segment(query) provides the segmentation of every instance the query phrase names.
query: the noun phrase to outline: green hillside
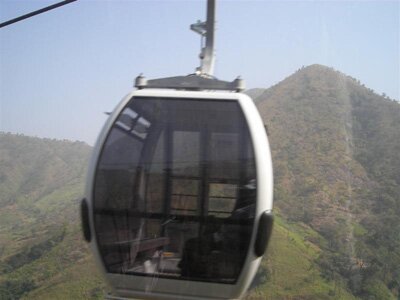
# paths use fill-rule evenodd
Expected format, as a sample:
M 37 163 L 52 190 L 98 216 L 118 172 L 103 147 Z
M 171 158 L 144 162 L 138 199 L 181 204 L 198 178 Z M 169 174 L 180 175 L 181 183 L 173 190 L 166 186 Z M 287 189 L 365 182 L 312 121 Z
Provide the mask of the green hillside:
M 255 101 L 268 128 L 273 160 L 275 181 L 274 202 L 276 219 L 272 239 L 266 255 L 246 299 L 398 299 L 400 291 L 400 104 L 378 95 L 354 79 L 328 67 L 313 65 L 299 70 L 270 89 L 256 89 L 248 91 Z M 106 287 L 82 238 L 78 213 L 79 201 L 83 193 L 84 179 L 90 147 L 82 143 L 33 138 L 0 133 L 0 299 L 101 299 Z
M 58 293 L 65 295 L 65 299 L 76 299 L 75 295 L 87 295 L 92 290 L 94 294 L 102 284 L 98 276 L 91 276 L 96 273 L 95 267 L 86 245 L 82 240 L 78 215 L 78 205 L 82 195 L 88 157 L 91 150 L 86 144 L 79 142 L 60 141 L 0 133 L 0 299 L 17 299 L 29 293 L 28 299 L 32 299 L 37 294 L 48 295 L 47 299 L 63 298 Z M 61 285 L 75 286 L 67 292 L 57 288 L 57 298 L 54 292 L 49 294 L 48 290 L 57 287 Z M 37 299 L 44 299 L 40 295 Z
M 355 79 L 329 68 L 317 64 L 300 70 L 275 86 L 263 92 L 257 89 L 255 100 L 265 122 L 269 129 L 274 167 L 275 185 L 274 204 L 292 232 L 299 226 L 309 226 L 317 235 L 308 237 L 301 233 L 299 237 L 311 242 L 320 251 L 313 261 L 324 282 L 335 287 L 322 297 L 315 293 L 304 295 L 304 299 L 331 297 L 335 299 L 344 297 L 338 286 L 362 299 L 395 299 L 399 297 L 400 275 L 400 181 L 400 107 L 399 103 L 378 95 L 366 88 Z M 265 291 L 277 289 L 276 285 L 266 282 Z M 282 298 L 300 295 L 297 291 L 282 294 Z M 269 269 L 275 265 L 272 257 Z M 288 276 L 294 275 L 292 269 Z

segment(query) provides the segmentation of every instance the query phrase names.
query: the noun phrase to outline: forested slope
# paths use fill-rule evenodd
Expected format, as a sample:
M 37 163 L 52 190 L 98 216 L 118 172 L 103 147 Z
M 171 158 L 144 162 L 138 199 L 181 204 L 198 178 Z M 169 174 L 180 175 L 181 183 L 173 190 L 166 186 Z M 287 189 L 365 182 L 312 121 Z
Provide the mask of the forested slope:
M 335 287 L 329 294 L 337 298 L 337 286 L 341 287 L 359 298 L 386 299 L 398 297 L 400 282 L 400 183 L 400 104 L 366 88 L 357 80 L 330 68 L 319 65 L 313 65 L 302 69 L 264 92 L 256 91 L 255 101 L 269 130 L 274 165 L 275 185 L 275 206 L 278 212 L 290 226 L 308 226 L 319 235 L 302 237 L 321 250 L 314 262 L 325 281 Z M 273 257 L 271 257 L 270 269 L 273 265 Z
M 27 298 L 32 299 L 37 292 L 47 288 L 56 287 L 59 283 L 66 284 L 74 288 L 67 290 L 59 289 L 48 295 L 47 299 L 73 299 L 72 295 L 87 295 L 91 292 L 96 294 L 96 288 L 102 284 L 93 274 L 94 266 L 85 244 L 82 240 L 78 218 L 79 202 L 82 196 L 87 163 L 90 147 L 84 143 L 35 138 L 12 134 L 0 133 L 0 299 L 17 299 L 32 292 Z M 88 283 L 78 281 L 85 278 Z

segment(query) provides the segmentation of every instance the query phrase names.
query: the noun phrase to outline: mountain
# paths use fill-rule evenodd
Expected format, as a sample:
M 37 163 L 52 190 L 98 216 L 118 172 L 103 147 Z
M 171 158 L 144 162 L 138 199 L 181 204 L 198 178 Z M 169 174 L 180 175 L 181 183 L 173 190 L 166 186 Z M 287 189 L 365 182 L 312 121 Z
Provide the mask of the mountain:
M 39 300 L 44 295 L 49 299 L 61 298 L 72 299 L 74 294 L 81 295 L 83 290 L 87 293 L 94 293 L 102 283 L 98 276 L 90 277 L 95 267 L 86 245 L 82 240 L 79 220 L 78 205 L 82 195 L 87 162 L 91 147 L 81 142 L 59 141 L 47 139 L 42 139 L 4 133 L 0 133 L 0 299 L 17 299 L 24 295 L 33 300 L 39 291 Z M 84 273 L 86 277 L 86 283 L 79 280 Z M 57 289 L 51 292 L 52 287 Z
M 320 255 L 314 262 L 326 282 L 333 282 L 335 287 L 329 294 L 335 299 L 338 284 L 356 297 L 374 299 L 394 299 L 399 296 L 400 278 L 400 185 L 400 106 L 398 102 L 376 94 L 355 79 L 325 66 L 314 65 L 301 69 L 270 89 L 250 91 L 268 128 L 274 166 L 275 185 L 274 204 L 277 212 L 290 224 L 302 225 L 314 231 L 314 235 L 303 234 L 299 235 L 318 249 Z M 274 268 L 273 257 L 271 257 L 270 273 L 281 272 L 279 268 Z M 311 295 L 303 295 L 307 300 Z M 300 296 L 296 290 L 293 295 Z
M 271 243 L 246 299 L 399 299 L 400 289 L 400 104 L 365 87 L 356 79 L 324 66 L 313 65 L 301 69 L 269 89 L 254 89 L 246 92 L 253 98 L 268 129 L 274 167 L 274 205 L 275 223 Z M 76 299 L 101 298 L 106 287 L 95 267 L 92 257 L 81 236 L 78 209 L 83 192 L 84 178 L 90 147 L 82 143 L 41 139 L 2 133 L 0 139 L 0 299 Z

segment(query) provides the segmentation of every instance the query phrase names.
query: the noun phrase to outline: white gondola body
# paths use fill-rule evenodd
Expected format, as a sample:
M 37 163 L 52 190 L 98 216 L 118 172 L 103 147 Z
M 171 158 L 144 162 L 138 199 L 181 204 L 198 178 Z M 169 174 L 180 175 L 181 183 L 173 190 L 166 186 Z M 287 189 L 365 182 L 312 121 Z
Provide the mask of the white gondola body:
M 254 248 L 256 243 L 258 226 L 261 216 L 272 211 L 272 195 L 273 189 L 272 166 L 268 140 L 262 120 L 251 98 L 244 94 L 227 92 L 186 91 L 147 89 L 133 91 L 124 98 L 111 114 L 102 131 L 94 148 L 89 168 L 86 190 L 86 197 L 88 205 L 88 219 L 91 235 L 91 247 L 106 279 L 113 289 L 113 295 L 120 297 L 152 299 L 233 299 L 241 297 L 253 279 L 261 260 L 260 256 L 255 254 Z M 254 160 L 255 179 L 246 182 L 247 186 L 252 184 L 256 192 L 254 203 L 253 219 L 246 243 L 243 247 L 246 251 L 238 270 L 232 273 L 231 279 L 215 278 L 218 272 L 211 276 L 185 276 L 164 272 L 169 260 L 182 261 L 182 253 L 189 242 L 184 233 L 178 233 L 183 237 L 179 242 L 180 247 L 176 252 L 181 254 L 175 257 L 173 250 L 166 251 L 173 239 L 178 240 L 175 235 L 168 236 L 169 229 L 160 229 L 161 226 L 168 227 L 178 226 L 177 220 L 185 220 L 178 210 L 171 212 L 171 202 L 178 197 L 173 195 L 168 206 L 168 217 L 164 214 L 164 220 L 150 220 L 158 225 L 161 233 L 152 239 L 148 238 L 148 243 L 154 247 L 153 251 L 147 251 L 154 257 L 146 260 L 139 247 L 145 248 L 141 239 L 142 233 L 135 232 L 135 236 L 124 235 L 124 230 L 111 230 L 107 232 L 106 226 L 112 227 L 118 222 L 128 222 L 118 227 L 130 230 L 133 226 L 129 225 L 134 216 L 123 217 L 111 216 L 110 225 L 98 224 L 109 217 L 100 214 L 103 208 L 101 191 L 106 191 L 108 183 L 99 179 L 103 161 L 115 158 L 106 158 L 105 145 L 110 144 L 111 132 L 117 123 L 124 130 L 129 131 L 129 120 L 139 118 L 133 110 L 127 111 L 127 106 L 137 101 L 146 101 L 184 101 L 186 106 L 200 107 L 203 102 L 209 101 L 209 114 L 212 114 L 213 103 L 218 103 L 219 107 L 236 105 L 248 131 L 247 135 L 252 149 L 252 156 Z M 117 236 L 111 248 L 131 247 L 126 256 L 128 260 L 134 256 L 138 262 L 122 266 L 121 258 L 114 258 L 108 252 L 106 234 Z M 142 189 L 157 191 L 150 184 L 142 167 L 143 176 L 136 174 L 135 179 L 127 188 L 133 190 L 135 195 L 144 193 Z M 151 139 L 146 130 L 150 131 L 154 123 L 143 117 L 137 135 L 145 141 Z M 138 157 L 138 161 L 144 160 L 150 164 L 154 159 L 156 149 L 151 151 L 131 154 L 136 156 L 147 155 L 146 159 Z M 110 204 L 108 198 L 107 206 L 113 215 L 117 211 L 122 214 L 123 209 L 130 205 L 125 203 L 119 208 L 118 203 Z M 136 228 L 149 221 L 151 216 L 148 212 L 136 220 Z M 197 182 L 207 189 L 207 196 L 211 193 L 210 181 L 205 183 L 199 174 Z M 233 218 L 228 213 L 224 212 L 228 217 L 221 219 L 217 212 L 212 220 Z M 212 233 L 214 237 L 222 234 L 216 230 Z M 119 155 L 114 148 L 110 155 Z M 203 217 L 208 219 L 207 212 L 203 211 Z M 225 254 L 214 251 L 216 256 Z M 209 148 L 203 148 L 206 156 Z M 230 202 L 229 198 L 223 198 L 223 201 Z M 223 112 L 215 115 L 221 118 Z M 130 246 L 125 245 L 131 239 Z M 205 140 L 198 140 L 197 145 Z M 224 184 L 214 185 L 219 188 Z M 163 263 L 162 271 L 158 270 Z M 192 210 L 189 214 L 196 215 Z M 196 123 L 196 117 L 191 122 Z M 231 125 L 225 123 L 222 127 Z M 141 211 L 147 211 L 143 209 L 135 208 Z M 129 181 L 125 178 L 121 182 Z M 191 146 L 188 140 L 187 147 Z M 116 262 L 113 266 L 110 261 Z M 153 111 L 153 116 L 158 115 Z M 184 144 L 179 140 L 179 145 Z M 137 163 L 136 168 L 141 168 Z M 197 200 L 202 197 L 197 195 Z

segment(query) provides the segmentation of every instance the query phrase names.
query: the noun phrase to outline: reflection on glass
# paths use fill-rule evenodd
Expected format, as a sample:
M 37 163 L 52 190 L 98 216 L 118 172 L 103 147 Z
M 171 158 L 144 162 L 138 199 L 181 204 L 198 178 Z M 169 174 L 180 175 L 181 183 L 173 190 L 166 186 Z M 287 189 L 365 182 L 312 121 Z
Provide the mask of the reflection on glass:
M 108 135 L 99 160 L 94 192 L 94 207 L 96 232 L 99 249 L 108 272 L 227 283 L 235 283 L 242 268 L 249 246 L 254 218 L 256 196 L 254 156 L 247 125 L 237 102 L 233 101 L 147 98 L 136 98 L 131 100 L 118 118 Z

